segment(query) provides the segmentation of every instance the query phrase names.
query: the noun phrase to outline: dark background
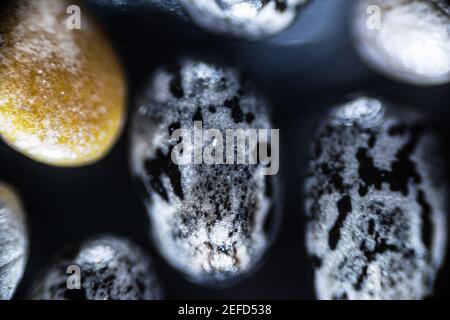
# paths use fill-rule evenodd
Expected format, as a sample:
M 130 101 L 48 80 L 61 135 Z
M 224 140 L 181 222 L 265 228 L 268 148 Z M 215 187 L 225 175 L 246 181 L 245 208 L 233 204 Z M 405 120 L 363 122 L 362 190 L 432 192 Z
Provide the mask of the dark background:
M 228 289 L 213 289 L 191 284 L 163 261 L 152 247 L 147 234 L 148 224 L 144 208 L 135 190 L 128 168 L 128 132 L 127 127 L 118 143 L 107 157 L 94 165 L 73 169 L 51 167 L 30 160 L 0 142 L 0 179 L 13 185 L 20 194 L 28 214 L 31 233 L 31 251 L 25 275 L 15 298 L 24 298 L 31 288 L 38 273 L 42 271 L 62 246 L 80 241 L 90 236 L 107 232 L 129 237 L 144 247 L 153 258 L 165 290 L 165 297 L 172 299 L 314 299 L 312 270 L 307 259 L 304 243 L 304 215 L 302 199 L 302 184 L 311 141 L 318 121 L 329 108 L 350 94 L 362 92 L 378 95 L 422 111 L 443 139 L 443 152 L 449 162 L 449 116 L 450 86 L 415 87 L 390 80 L 369 70 L 354 52 L 349 31 L 349 19 L 352 0 L 315 0 L 302 11 L 296 23 L 286 31 L 273 38 L 257 42 L 244 42 L 210 35 L 194 26 L 181 16 L 158 10 L 149 5 L 119 6 L 105 5 L 99 0 L 88 0 L 87 3 L 111 37 L 123 62 L 128 76 L 130 96 L 129 111 L 133 110 L 133 101 L 154 68 L 180 55 L 192 54 L 224 58 L 248 70 L 261 85 L 273 105 L 274 128 L 280 128 L 281 146 L 281 164 L 280 169 L 282 221 L 278 236 L 263 266 L 248 278 Z M 434 294 L 430 298 L 449 299 L 450 265 L 447 253 L 447 260 L 436 282 Z

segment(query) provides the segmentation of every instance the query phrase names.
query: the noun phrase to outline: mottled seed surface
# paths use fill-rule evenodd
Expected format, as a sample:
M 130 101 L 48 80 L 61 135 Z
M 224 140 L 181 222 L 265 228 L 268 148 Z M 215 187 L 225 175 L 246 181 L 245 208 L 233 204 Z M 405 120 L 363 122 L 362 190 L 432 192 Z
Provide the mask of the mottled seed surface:
M 334 109 L 321 126 L 314 144 L 309 177 L 306 182 L 306 210 L 310 219 L 307 228 L 307 248 L 314 264 L 316 296 L 321 299 L 422 299 L 431 293 L 437 273 L 444 259 L 446 240 L 447 188 L 443 181 L 443 164 L 439 156 L 439 148 L 436 139 L 424 125 L 421 116 L 410 111 L 403 110 L 377 99 L 360 97 Z
M 102 236 L 84 242 L 80 247 L 66 251 L 45 273 L 32 294 L 32 299 L 45 300 L 153 300 L 162 298 L 160 285 L 150 260 L 139 247 L 127 240 L 110 236 Z M 67 269 L 71 266 L 79 267 L 81 272 L 80 289 L 74 289 L 74 281 L 71 281 L 75 275 L 74 269 Z M 67 287 L 70 282 L 71 288 Z
M 156 71 L 146 91 L 139 101 L 134 115 L 131 136 L 131 160 L 132 172 L 143 187 L 145 204 L 150 218 L 152 235 L 161 254 L 175 267 L 186 274 L 191 280 L 201 283 L 228 284 L 253 270 L 260 262 L 273 236 L 276 216 L 272 211 L 274 197 L 272 177 L 263 175 L 262 165 L 237 164 L 174 164 L 171 160 L 171 153 L 177 141 L 170 140 L 168 136 L 178 128 L 193 130 L 195 120 L 203 123 L 203 129 L 217 129 L 224 137 L 223 146 L 226 142 L 225 129 L 270 128 L 267 103 L 246 75 L 235 68 L 193 59 L 184 59 L 175 65 Z M 215 138 L 208 141 L 209 145 L 222 142 Z

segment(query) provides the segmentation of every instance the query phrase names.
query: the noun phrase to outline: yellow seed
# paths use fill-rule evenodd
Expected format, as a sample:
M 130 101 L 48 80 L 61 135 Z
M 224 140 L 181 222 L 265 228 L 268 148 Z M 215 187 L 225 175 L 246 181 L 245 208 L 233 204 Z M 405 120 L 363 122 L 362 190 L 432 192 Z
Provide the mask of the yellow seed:
M 100 159 L 109 151 L 120 133 L 124 120 L 126 91 L 123 73 L 119 63 L 105 36 L 85 10 L 81 8 L 81 30 L 68 28 L 66 21 L 71 16 L 67 12 L 67 8 L 77 2 L 72 0 L 22 0 L 13 2 L 0 15 L 0 134 L 7 144 L 31 158 L 48 164 L 60 166 L 78 166 L 88 164 Z

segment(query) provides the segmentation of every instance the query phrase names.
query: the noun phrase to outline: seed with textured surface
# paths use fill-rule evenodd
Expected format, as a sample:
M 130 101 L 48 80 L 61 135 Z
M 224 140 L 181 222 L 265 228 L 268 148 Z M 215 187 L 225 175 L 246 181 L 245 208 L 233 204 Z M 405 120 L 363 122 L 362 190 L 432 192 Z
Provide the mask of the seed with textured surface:
M 446 197 L 447 187 L 443 181 L 443 168 L 436 139 L 423 125 L 421 116 L 409 111 L 398 109 L 380 100 L 368 98 L 357 98 L 333 110 L 319 130 L 313 150 L 313 158 L 310 164 L 311 174 L 306 183 L 306 210 L 311 220 L 307 228 L 307 248 L 314 261 L 316 294 L 321 299 L 421 299 L 431 293 L 436 276 L 444 258 L 446 239 Z
M 248 273 L 259 263 L 273 236 L 275 223 L 271 223 L 273 200 L 271 176 L 263 176 L 263 165 L 237 164 L 184 164 L 176 165 L 170 160 L 173 144 L 168 135 L 178 128 L 192 130 L 196 121 L 202 121 L 204 129 L 216 129 L 225 136 L 225 129 L 271 128 L 267 113 L 267 103 L 246 76 L 234 68 L 193 60 L 186 59 L 174 66 L 158 70 L 154 75 L 147 91 L 140 100 L 133 118 L 131 138 L 131 160 L 132 172 L 144 186 L 146 207 L 150 218 L 152 233 L 158 248 L 163 256 L 174 266 L 195 282 L 226 285 Z
M 66 252 L 62 256 L 59 261 L 53 264 L 39 283 L 32 295 L 33 299 L 52 300 L 150 300 L 161 299 L 161 289 L 150 260 L 136 245 L 124 239 L 110 236 L 102 236 L 84 242 L 80 247 Z M 75 284 L 75 282 L 68 281 L 70 277 L 76 276 L 75 269 L 70 269 L 71 266 L 79 267 L 81 289 L 68 288 L 68 282 Z
M 411 1 L 397 0 L 361 0 L 356 7 L 353 27 L 358 50 L 367 62 L 376 69 L 390 76 L 400 80 L 419 85 L 432 85 L 445 83 L 450 81 L 450 6 L 448 1 L 442 0 L 415 0 Z
M 180 4 L 193 21 L 210 32 L 225 34 L 243 38 L 256 39 L 273 35 L 278 33 L 290 25 L 295 18 L 299 7 L 305 4 L 307 0 L 200 0 L 179 0 Z
M 4 184 L 0 183 L 0 300 L 11 298 L 22 276 L 24 271 L 28 253 L 28 237 L 25 216 L 19 200 L 12 190 Z
M 67 7 L 78 2 L 66 0 L 59 1 L 47 0 L 13 0 L 4 8 L 0 8 L 0 135 L 9 145 L 33 159 L 54 165 L 65 166 L 76 166 L 94 162 L 106 154 L 116 139 L 121 129 L 124 115 L 125 84 L 120 66 L 108 42 L 95 23 L 83 9 L 81 13 L 81 30 L 69 29 L 68 25 L 76 27 L 75 21 L 69 20 L 70 15 L 66 14 Z

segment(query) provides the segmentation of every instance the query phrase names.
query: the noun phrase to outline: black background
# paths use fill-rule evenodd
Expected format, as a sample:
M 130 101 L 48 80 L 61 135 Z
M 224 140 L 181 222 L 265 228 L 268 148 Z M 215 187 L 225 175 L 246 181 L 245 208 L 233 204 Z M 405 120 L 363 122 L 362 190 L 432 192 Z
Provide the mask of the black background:
M 213 36 L 197 28 L 182 17 L 157 10 L 148 5 L 124 6 L 107 6 L 98 3 L 105 1 L 89 0 L 88 4 L 111 37 L 127 71 L 129 86 L 129 111 L 133 110 L 133 101 L 154 68 L 178 56 L 187 54 L 223 57 L 248 70 L 261 85 L 273 105 L 274 128 L 280 128 L 281 146 L 280 187 L 282 191 L 282 222 L 278 236 L 263 266 L 248 278 L 228 289 L 213 289 L 191 284 L 163 261 L 152 247 L 147 235 L 148 225 L 145 211 L 137 194 L 128 170 L 128 132 L 127 128 L 110 154 L 98 163 L 86 167 L 71 169 L 56 168 L 35 162 L 21 155 L 0 142 L 0 179 L 13 185 L 21 195 L 28 215 L 31 232 L 31 253 L 24 278 L 16 295 L 18 299 L 26 297 L 36 278 L 62 246 L 80 241 L 90 236 L 107 232 L 127 236 L 142 245 L 153 258 L 165 290 L 165 297 L 171 299 L 314 299 L 312 272 L 306 254 L 304 243 L 304 215 L 302 199 L 302 183 L 310 145 L 317 122 L 330 107 L 356 91 L 382 96 L 408 107 L 421 110 L 443 139 L 443 152 L 449 161 L 449 116 L 450 86 L 416 87 L 393 81 L 369 70 L 354 52 L 349 31 L 349 22 L 352 0 L 314 0 L 300 15 L 296 23 L 286 31 L 273 38 L 257 42 L 246 42 Z M 447 261 L 437 280 L 432 298 L 449 299 L 450 267 L 447 254 Z

